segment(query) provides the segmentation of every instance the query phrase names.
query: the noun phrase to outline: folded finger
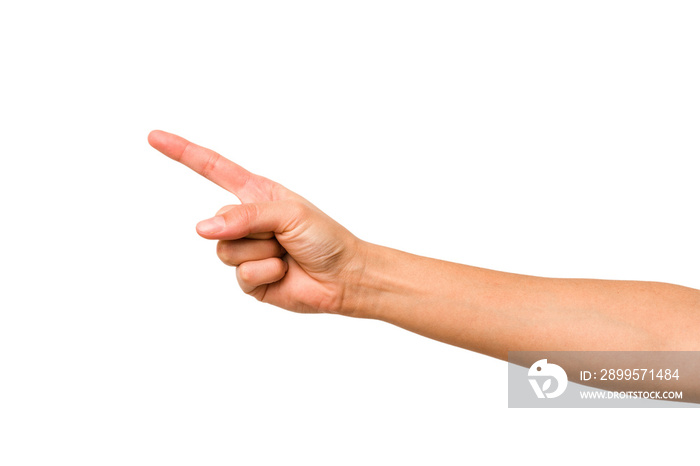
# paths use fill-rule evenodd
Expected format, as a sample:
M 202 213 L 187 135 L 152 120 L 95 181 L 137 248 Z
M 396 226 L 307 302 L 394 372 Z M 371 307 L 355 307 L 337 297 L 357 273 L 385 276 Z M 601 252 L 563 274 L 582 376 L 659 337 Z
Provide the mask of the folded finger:
M 283 278 L 287 270 L 287 263 L 279 258 L 275 257 L 262 260 L 245 262 L 240 265 L 236 271 L 237 278 L 239 285 L 244 292 L 248 294 L 253 294 L 258 287 L 276 282 Z M 255 296 L 259 299 L 262 297 Z
M 224 264 L 231 266 L 237 266 L 244 262 L 261 260 L 273 257 L 281 257 L 285 252 L 281 245 L 275 239 L 265 239 L 261 240 L 255 239 L 240 239 L 238 240 L 223 240 L 218 242 L 217 247 L 217 255 Z

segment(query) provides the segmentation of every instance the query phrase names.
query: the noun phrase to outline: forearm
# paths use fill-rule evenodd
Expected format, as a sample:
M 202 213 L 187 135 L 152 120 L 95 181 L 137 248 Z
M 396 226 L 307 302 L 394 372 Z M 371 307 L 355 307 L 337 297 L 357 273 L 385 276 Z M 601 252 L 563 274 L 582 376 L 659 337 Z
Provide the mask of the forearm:
M 422 257 L 366 243 L 363 268 L 357 279 L 347 290 L 346 312 L 355 316 L 379 319 L 433 339 L 506 360 L 508 351 L 559 350 L 700 350 L 700 291 L 680 286 L 653 282 L 544 278 L 500 272 Z

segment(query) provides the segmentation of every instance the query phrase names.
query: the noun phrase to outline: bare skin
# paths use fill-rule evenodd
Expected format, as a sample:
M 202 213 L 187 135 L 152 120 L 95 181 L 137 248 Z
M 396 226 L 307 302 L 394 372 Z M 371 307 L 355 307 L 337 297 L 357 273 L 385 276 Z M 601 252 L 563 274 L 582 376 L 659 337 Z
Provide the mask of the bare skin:
M 243 291 L 264 302 L 296 312 L 333 313 L 357 317 L 379 319 L 433 339 L 505 360 L 509 351 L 625 350 L 630 351 L 667 350 L 700 350 L 700 291 L 682 286 L 655 282 L 546 278 L 506 273 L 418 256 L 362 241 L 299 195 L 268 179 L 251 173 L 218 154 L 167 132 L 154 131 L 149 134 L 149 143 L 165 155 L 189 167 L 238 197 L 243 204 L 223 207 L 213 218 L 198 223 L 197 230 L 202 237 L 218 241 L 217 254 L 225 264 L 236 266 L 238 282 Z

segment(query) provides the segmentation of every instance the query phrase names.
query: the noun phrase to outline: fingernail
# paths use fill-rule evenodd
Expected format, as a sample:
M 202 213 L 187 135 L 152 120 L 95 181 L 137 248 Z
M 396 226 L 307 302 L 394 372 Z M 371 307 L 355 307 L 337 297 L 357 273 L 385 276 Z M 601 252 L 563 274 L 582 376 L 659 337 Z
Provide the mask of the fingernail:
M 209 235 L 215 234 L 223 230 L 225 226 L 225 221 L 223 217 L 219 216 L 215 216 L 215 217 L 202 221 L 197 224 L 197 228 L 198 232 Z

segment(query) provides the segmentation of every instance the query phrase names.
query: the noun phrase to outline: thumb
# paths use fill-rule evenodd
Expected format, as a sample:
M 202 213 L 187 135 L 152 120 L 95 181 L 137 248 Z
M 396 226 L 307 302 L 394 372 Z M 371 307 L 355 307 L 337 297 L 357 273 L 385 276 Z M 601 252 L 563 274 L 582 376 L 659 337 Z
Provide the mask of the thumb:
M 260 233 L 255 233 L 247 236 L 246 238 L 251 239 L 269 239 L 274 238 L 274 232 L 262 232 Z M 216 215 L 221 215 L 236 206 L 234 205 L 228 205 L 223 207 L 216 212 Z
M 200 236 L 208 239 L 231 240 L 243 238 L 252 234 L 266 232 L 283 233 L 293 228 L 298 222 L 306 217 L 310 211 L 310 207 L 297 200 L 282 200 L 270 202 L 252 203 L 233 206 L 224 212 L 197 224 L 197 231 Z

